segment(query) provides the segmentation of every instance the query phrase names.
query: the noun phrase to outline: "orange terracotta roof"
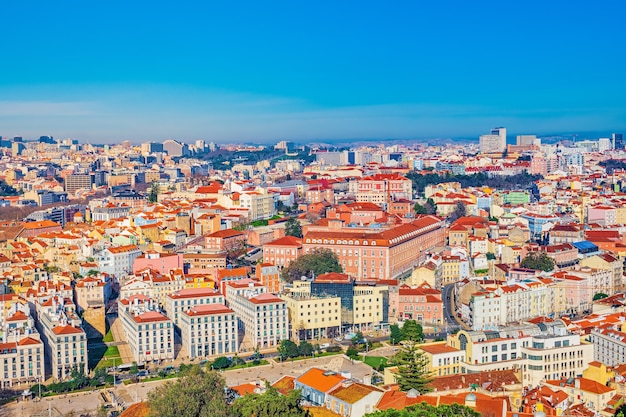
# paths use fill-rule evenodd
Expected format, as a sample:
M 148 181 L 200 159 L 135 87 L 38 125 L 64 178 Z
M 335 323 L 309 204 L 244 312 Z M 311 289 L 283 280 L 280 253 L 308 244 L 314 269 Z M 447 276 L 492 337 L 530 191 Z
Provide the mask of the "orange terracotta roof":
M 119 417 L 148 417 L 150 410 L 149 406 L 147 402 L 142 402 L 136 403 L 128 407 L 125 411 L 121 413 Z
M 337 387 L 328 393 L 329 395 L 347 403 L 353 404 L 359 401 L 373 392 L 378 392 L 382 393 L 382 390 L 370 385 L 366 385 L 358 383 L 352 383 L 346 387 L 342 385 Z
M 297 382 L 312 388 L 320 392 L 327 392 L 338 384 L 346 379 L 339 374 L 325 371 L 325 370 L 317 368 L 312 368 L 296 379 Z
M 64 325 L 66 326 L 57 326 L 52 329 L 53 331 L 56 335 L 69 334 L 76 334 L 83 333 L 83 330 L 69 325 Z

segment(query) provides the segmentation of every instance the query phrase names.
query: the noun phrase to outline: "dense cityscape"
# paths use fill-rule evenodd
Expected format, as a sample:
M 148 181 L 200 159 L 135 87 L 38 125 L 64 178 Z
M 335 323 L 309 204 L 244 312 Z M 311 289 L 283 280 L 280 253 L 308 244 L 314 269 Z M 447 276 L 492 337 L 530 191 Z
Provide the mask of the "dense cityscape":
M 358 416 L 415 406 L 464 406 L 486 417 L 617 416 L 626 395 L 626 204 L 626 150 L 621 132 L 600 138 L 508 136 L 505 127 L 494 128 L 468 143 L 384 143 L 353 146 L 303 145 L 284 140 L 271 145 L 222 144 L 201 140 L 96 145 L 42 135 L 38 140 L 0 137 L 0 217 L 0 292 L 4 307 L 1 318 L 0 378 L 7 415 L 144 415 L 162 412 L 170 381 L 209 377 L 218 371 L 228 398 L 222 401 L 241 415 L 266 415 L 257 410 L 259 398 L 295 398 L 292 406 L 311 416 Z

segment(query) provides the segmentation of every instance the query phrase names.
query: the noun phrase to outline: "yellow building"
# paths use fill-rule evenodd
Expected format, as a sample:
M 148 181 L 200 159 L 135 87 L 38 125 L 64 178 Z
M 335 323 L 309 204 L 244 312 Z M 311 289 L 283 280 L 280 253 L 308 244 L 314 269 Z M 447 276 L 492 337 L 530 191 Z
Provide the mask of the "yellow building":
M 407 279 L 406 284 L 413 287 L 418 286 L 425 282 L 433 288 L 437 287 L 436 284 L 436 270 L 437 268 L 435 264 L 431 262 L 425 264 L 418 267 L 413 270 L 411 276 Z
M 307 295 L 288 294 L 280 296 L 286 303 L 288 309 L 289 319 L 292 329 L 291 339 L 296 340 L 316 340 L 322 338 L 333 338 L 339 336 L 341 327 L 341 297 L 322 297 Z
M 460 364 L 465 360 L 465 352 L 447 345 L 446 342 L 436 342 L 434 343 L 428 343 L 420 345 L 419 349 L 423 351 L 425 355 L 429 360 L 429 365 L 427 370 L 434 376 L 440 376 L 456 374 L 461 372 Z
M 449 246 L 455 246 L 468 247 L 469 230 L 462 226 L 458 225 L 451 228 L 449 232 Z
M 583 378 L 585 378 L 605 385 L 611 380 L 615 377 L 615 373 L 613 372 L 612 368 L 608 368 L 605 364 L 597 361 L 593 361 L 588 364 L 588 368 L 584 370 L 582 374 Z
M 364 329 L 371 330 L 382 322 L 385 315 L 383 301 L 388 290 L 388 286 L 378 285 L 374 286 L 364 285 L 357 285 L 354 287 L 353 306 L 353 320 L 352 324 L 359 329 L 364 330 Z
M 616 207 L 616 224 L 626 224 L 626 206 L 618 206 L 620 207 Z
M 444 285 L 456 282 L 461 278 L 461 271 L 462 263 L 467 264 L 467 261 L 460 258 L 460 256 L 442 256 L 442 263 L 439 269 L 439 274 L 441 277 L 441 284 Z

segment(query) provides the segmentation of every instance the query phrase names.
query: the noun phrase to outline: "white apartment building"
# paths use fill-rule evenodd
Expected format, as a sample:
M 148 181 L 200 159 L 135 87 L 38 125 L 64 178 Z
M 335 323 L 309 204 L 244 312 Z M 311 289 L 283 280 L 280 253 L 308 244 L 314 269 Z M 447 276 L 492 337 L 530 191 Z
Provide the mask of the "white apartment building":
M 195 306 L 216 304 L 219 305 L 224 305 L 224 297 L 218 290 L 210 288 L 191 288 L 187 289 L 182 289 L 168 294 L 165 299 L 165 310 L 167 315 L 173 322 L 176 327 L 180 328 L 182 313 L 189 310 Z
M 261 293 L 257 294 L 250 292 L 245 292 L 241 295 L 234 294 L 230 295 L 228 292 L 233 283 L 228 283 L 227 288 L 227 301 L 228 305 L 235 313 L 238 318 L 239 324 L 239 328 L 244 331 L 244 342 L 252 343 L 252 347 L 265 348 L 277 346 L 280 341 L 289 339 L 289 325 L 286 302 L 278 297 L 268 293 Z
M 559 334 L 534 336 L 530 345 L 522 348 L 522 382 L 524 386 L 536 387 L 542 382 L 550 379 L 571 378 L 580 377 L 593 359 L 593 345 L 582 341 L 579 334 L 571 334 L 564 328 L 559 328 Z
M 81 321 L 76 312 L 76 307 L 69 299 L 53 296 L 47 300 L 36 304 L 40 334 L 42 335 L 46 354 L 50 359 L 51 367 L 51 377 L 57 380 L 63 380 L 68 377 L 72 369 L 76 366 L 83 369 L 84 373 L 88 374 L 87 340 L 86 335 L 81 326 Z
M 229 303 L 232 297 L 239 296 L 249 297 L 260 294 L 267 293 L 267 290 L 260 282 L 247 278 L 234 281 L 230 281 L 226 282 L 225 291 L 226 299 Z
M 249 211 L 249 220 L 251 221 L 267 219 L 276 214 L 274 194 L 262 189 L 250 192 L 242 192 L 240 195 L 240 204 L 242 208 L 247 208 Z
M 137 363 L 174 359 L 174 327 L 172 321 L 159 310 L 155 301 L 143 295 L 136 295 L 118 301 L 118 313 L 131 351 Z
M 555 314 L 564 314 L 578 304 L 578 297 L 572 297 L 568 300 L 566 296 L 567 292 L 576 290 L 572 286 L 568 285 L 569 279 L 565 282 L 562 275 L 557 279 L 541 278 L 532 281 L 516 282 L 510 282 L 505 285 L 498 286 L 495 290 L 482 290 L 471 295 L 469 306 L 463 311 L 473 330 L 489 330 L 512 323 L 520 322 L 539 316 L 549 316 Z M 600 276 L 609 279 L 610 271 L 601 272 L 596 270 L 595 276 Z M 566 275 L 574 282 L 585 280 L 576 276 Z
M 608 366 L 615 366 L 626 363 L 626 333 L 617 329 L 605 329 L 593 329 L 590 335 L 590 341 L 594 348 L 594 360 L 598 361 Z
M 192 360 L 198 357 L 208 357 L 237 354 L 238 350 L 238 336 L 237 319 L 232 309 L 220 304 L 198 304 L 182 312 L 180 318 L 180 324 L 182 340 L 182 348 Z
M 450 335 L 447 342 L 451 347 L 466 351 L 466 359 L 461 365 L 461 373 L 470 373 L 495 370 L 521 370 L 523 386 L 536 387 L 543 381 L 556 378 L 581 376 L 583 371 L 593 359 L 593 345 L 581 340 L 580 335 L 570 333 L 561 319 L 534 324 L 530 323 L 516 326 L 509 326 L 496 331 L 460 331 L 455 335 Z
M 23 299 L 23 303 L 17 302 L 12 304 L 0 319 L 0 388 L 5 389 L 19 384 L 32 383 L 45 380 L 44 357 L 44 346 L 34 325 L 34 321 L 30 314 L 30 310 L 27 304 Z
M 132 271 L 133 261 L 143 253 L 137 245 L 125 245 L 123 246 L 105 248 L 99 253 L 97 258 L 100 272 L 103 272 L 118 278 L 118 279 L 127 275 Z
M 475 330 L 492 329 L 501 324 L 501 317 L 502 301 L 501 297 L 494 292 L 488 291 L 481 291 L 476 293 L 472 294 L 469 307 L 469 323 L 472 329 Z
M 490 134 L 486 135 L 480 135 L 479 140 L 480 152 L 484 154 L 495 153 L 503 153 L 506 149 L 506 129 L 502 127 L 491 129 Z

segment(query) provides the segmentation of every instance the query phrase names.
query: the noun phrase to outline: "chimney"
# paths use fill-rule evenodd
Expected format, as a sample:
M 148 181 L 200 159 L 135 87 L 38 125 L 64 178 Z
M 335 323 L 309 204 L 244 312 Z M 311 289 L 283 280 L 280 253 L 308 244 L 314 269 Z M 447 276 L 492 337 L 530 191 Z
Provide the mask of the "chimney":
M 575 389 L 580 389 L 580 379 L 578 378 L 577 377 L 574 381 L 574 385 Z

